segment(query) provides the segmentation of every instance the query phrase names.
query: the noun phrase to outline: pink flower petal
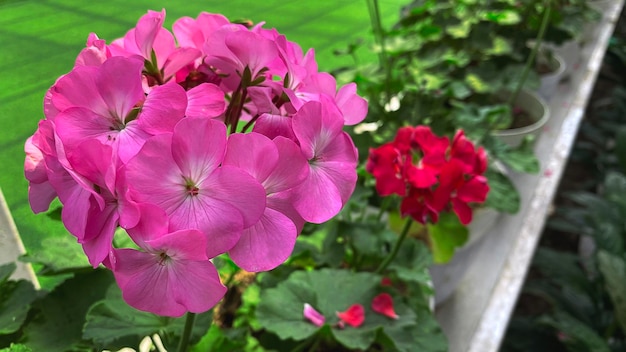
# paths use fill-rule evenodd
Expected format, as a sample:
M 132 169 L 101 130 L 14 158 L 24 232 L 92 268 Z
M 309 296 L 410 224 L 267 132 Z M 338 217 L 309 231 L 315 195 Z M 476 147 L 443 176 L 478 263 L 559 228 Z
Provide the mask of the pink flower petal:
M 230 257 L 238 266 L 247 271 L 252 272 L 268 271 L 273 269 L 284 262 L 291 254 L 295 245 L 297 234 L 297 229 L 293 222 L 286 216 L 279 212 L 270 208 L 266 208 L 264 214 L 257 223 L 243 231 L 241 237 L 237 243 L 229 252 Z
M 393 299 L 389 294 L 385 293 L 381 293 L 375 297 L 372 301 L 372 310 L 377 313 L 381 314 L 393 319 L 398 319 L 399 317 L 395 312 L 393 304 Z
M 160 315 L 176 317 L 181 316 L 187 312 L 202 313 L 213 307 L 225 295 L 226 289 L 220 282 L 218 272 L 204 254 L 204 259 L 198 260 L 197 249 L 205 247 L 205 238 L 200 232 L 191 230 L 171 233 L 163 236 L 153 243 L 153 248 L 148 252 L 142 252 L 130 249 L 114 249 L 115 262 L 114 267 L 114 275 L 123 293 L 123 297 L 128 304 L 138 309 Z
M 324 325 L 325 321 L 325 317 L 320 313 L 313 308 L 312 306 L 307 303 L 305 303 L 303 313 L 304 317 L 316 326 L 320 327 Z
M 337 312 L 336 315 L 345 323 L 351 326 L 356 328 L 362 325 L 364 321 L 365 317 L 365 313 L 364 308 L 361 304 L 354 304 L 345 311 L 343 312 Z
M 213 118 L 218 117 L 224 113 L 226 106 L 224 96 L 224 92 L 216 85 L 209 83 L 203 83 L 187 91 L 188 105 L 185 114 L 188 117 L 196 117 Z
M 171 148 L 173 158 L 185 177 L 190 177 L 194 182 L 199 182 L 202 176 L 217 168 L 223 159 L 226 147 L 226 127 L 222 122 L 207 119 L 197 118 L 187 118 L 180 121 L 175 127 Z
M 366 117 L 368 109 L 368 102 L 357 94 L 356 85 L 355 83 L 349 83 L 340 88 L 336 96 L 336 102 L 343 114 L 344 120 L 346 125 L 354 125 L 360 123 Z
M 109 116 L 123 123 L 129 113 L 135 106 L 138 102 L 144 100 L 144 92 L 142 86 L 142 72 L 144 65 L 143 61 L 136 58 L 112 57 L 103 63 L 98 69 L 97 76 L 95 82 L 99 92 L 108 109 L 108 114 L 102 114 L 105 116 Z
M 262 183 L 274 170 L 279 159 L 278 150 L 275 144 L 268 138 L 262 134 L 251 132 L 253 133 L 241 134 L 239 133 L 231 135 L 228 140 L 227 149 L 223 164 L 237 167 L 253 176 L 258 181 Z
M 184 117 L 187 106 L 187 93 L 179 84 L 172 83 L 154 87 L 148 95 L 138 118 L 138 123 L 141 129 L 152 135 L 163 133 L 173 132 L 175 124 Z
M 134 31 L 134 41 L 137 45 L 140 54 L 146 59 L 150 60 L 151 56 L 151 52 L 158 33 L 161 29 L 166 16 L 165 9 L 163 9 L 159 12 L 149 10 L 147 14 L 143 15 L 138 21 Z

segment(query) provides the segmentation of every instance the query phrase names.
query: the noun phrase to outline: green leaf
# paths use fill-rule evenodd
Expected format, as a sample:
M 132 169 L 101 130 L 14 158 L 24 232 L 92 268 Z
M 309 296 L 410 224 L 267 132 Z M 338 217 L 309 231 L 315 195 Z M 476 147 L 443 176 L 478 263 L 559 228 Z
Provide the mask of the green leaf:
M 44 264 L 44 268 L 37 274 L 44 275 L 54 275 L 60 272 L 65 272 L 79 269 L 90 268 L 87 258 L 82 250 L 81 246 L 76 242 L 76 238 L 67 234 L 63 236 L 57 236 L 44 238 L 41 242 L 42 249 L 29 253 L 22 259 L 27 262 Z
M 396 273 L 400 279 L 408 282 L 415 282 L 421 284 L 425 284 L 430 281 L 428 270 L 433 261 L 431 253 L 425 244 L 418 240 L 411 238 L 407 238 L 401 247 L 394 261 L 389 265 L 389 269 L 396 272 Z
M 94 304 L 87 313 L 83 334 L 84 338 L 91 339 L 98 344 L 109 349 L 122 347 L 126 345 L 137 345 L 142 338 L 157 333 L 161 336 L 172 341 L 172 336 L 180 336 L 183 330 L 185 322 L 185 317 L 175 318 L 161 316 L 137 310 L 129 305 L 123 300 L 121 292 L 117 285 L 111 285 L 107 291 L 105 299 Z M 192 332 L 192 343 L 200 338 L 207 331 L 212 320 L 212 312 L 208 312 L 197 315 Z
M 263 290 L 261 294 L 261 301 L 257 309 L 257 317 L 262 326 L 268 330 L 275 333 L 282 339 L 304 340 L 325 329 L 329 329 L 337 340 L 346 347 L 356 349 L 367 349 L 374 341 L 377 330 L 392 331 L 415 325 L 416 314 L 396 298 L 395 303 L 396 312 L 401 316 L 396 320 L 390 319 L 374 312 L 370 308 L 373 297 L 377 294 L 381 277 L 371 273 L 332 269 L 324 269 L 316 271 L 296 271 L 286 280 L 274 288 Z M 343 329 L 335 327 L 339 321 L 335 312 L 345 311 L 348 307 L 357 303 L 363 305 L 365 312 L 365 320 L 362 326 L 355 328 L 348 326 Z M 319 328 L 306 320 L 303 315 L 303 310 L 305 302 L 309 304 L 326 318 L 324 327 Z
M 466 38 L 469 34 L 471 30 L 471 22 L 467 21 L 464 21 L 457 25 L 449 26 L 447 26 L 445 30 L 451 37 L 456 38 Z
M 33 352 L 33 350 L 26 346 L 22 344 L 13 344 L 13 343 L 9 346 L 11 347 L 0 349 L 0 352 Z
M 463 82 L 457 81 L 453 81 L 450 85 L 450 87 L 453 97 L 457 99 L 464 99 L 471 95 L 471 91 Z
M 452 257 L 456 249 L 460 247 L 467 242 L 468 236 L 468 230 L 459 220 L 456 214 L 450 212 L 440 213 L 439 221 L 435 224 L 427 224 L 428 232 L 432 247 L 433 259 L 435 263 L 447 263 Z
M 95 302 L 103 298 L 108 287 L 114 282 L 113 276 L 109 270 L 93 270 L 87 273 L 81 273 L 57 286 L 54 291 L 32 304 L 37 313 L 32 321 L 24 327 L 23 343 L 34 351 L 61 352 L 72 350 L 82 343 L 82 330 L 89 307 Z
M 512 52 L 513 49 L 510 43 L 507 39 L 500 36 L 497 36 L 493 38 L 493 47 L 485 51 L 486 54 L 495 56 L 508 54 Z
M 18 281 L 5 281 L 0 283 L 0 335 L 13 333 L 19 330 L 26 318 L 31 307 L 31 303 L 35 300 L 37 293 L 31 282 L 23 279 Z M 6 267 L 6 265 L 1 267 Z
M 545 316 L 539 319 L 539 322 L 553 327 L 562 334 L 562 339 L 565 344 L 572 347 L 577 348 L 572 350 L 584 351 L 603 352 L 612 352 L 606 341 L 591 328 L 563 311 L 557 311 L 551 316 Z
M 245 330 L 241 329 L 229 329 L 228 332 L 230 336 L 227 336 L 223 330 L 216 325 L 211 325 L 208 331 L 196 345 L 192 346 L 189 352 L 210 352 L 233 351 L 243 351 L 243 349 L 246 345 L 246 341 Z
M 626 263 L 623 257 L 619 257 L 602 250 L 598 251 L 598 261 L 599 269 L 603 275 L 605 280 L 607 290 L 613 303 L 615 314 L 623 332 L 626 332 Z
M 465 83 L 474 91 L 478 93 L 487 93 L 491 91 L 491 88 L 488 83 L 481 79 L 481 77 L 474 73 L 468 73 L 465 77 Z
M 12 262 L 1 265 L 0 266 L 0 284 L 4 283 L 4 282 L 9 280 L 10 277 L 16 269 L 17 265 L 13 262 Z
M 511 10 L 502 10 L 498 11 L 494 10 L 490 11 L 484 13 L 484 19 L 490 21 L 496 22 L 500 25 L 511 25 L 519 23 L 521 19 L 520 15 L 516 12 Z
M 619 166 L 621 167 L 621 171 L 626 173 L 626 126 L 622 126 L 618 128 L 615 138 L 615 144 L 614 153 L 618 160 Z
M 489 168 L 485 174 L 487 178 L 490 189 L 485 205 L 485 206 L 507 213 L 513 214 L 518 213 L 521 202 L 519 193 L 513 184 L 507 176 L 499 172 L 497 172 Z
M 525 139 L 521 145 L 517 148 L 508 150 L 505 155 L 500 157 L 503 162 L 516 172 L 529 173 L 533 174 L 538 173 L 540 169 L 540 165 L 538 160 L 534 153 L 532 140 Z

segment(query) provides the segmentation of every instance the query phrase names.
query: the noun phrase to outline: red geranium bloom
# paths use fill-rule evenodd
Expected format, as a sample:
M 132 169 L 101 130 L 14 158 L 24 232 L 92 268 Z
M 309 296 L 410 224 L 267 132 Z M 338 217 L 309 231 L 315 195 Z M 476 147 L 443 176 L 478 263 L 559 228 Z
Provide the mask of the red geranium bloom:
M 400 210 L 403 216 L 409 215 L 417 221 L 424 224 L 428 221 L 437 222 L 441 211 L 451 210 L 455 212 L 463 224 L 469 224 L 473 215 L 469 203 L 484 202 L 489 189 L 486 179 L 483 175 L 487 167 L 487 158 L 483 147 L 476 148 L 461 130 L 456 133 L 451 144 L 449 138 L 436 136 L 427 125 L 415 127 L 403 127 L 399 129 L 394 140 L 379 147 L 370 149 L 370 155 L 365 169 L 376 178 L 376 189 L 381 196 L 396 194 L 403 197 Z

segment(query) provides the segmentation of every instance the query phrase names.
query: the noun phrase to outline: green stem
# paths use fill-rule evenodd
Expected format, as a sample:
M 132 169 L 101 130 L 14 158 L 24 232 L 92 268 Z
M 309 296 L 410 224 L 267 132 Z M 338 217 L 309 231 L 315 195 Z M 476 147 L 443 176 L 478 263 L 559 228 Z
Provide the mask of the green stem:
M 177 351 L 180 352 L 186 352 L 189 346 L 189 342 L 194 323 L 196 315 L 195 313 L 187 312 L 186 317 L 185 325 L 184 327 L 183 334 L 179 343 Z
M 385 102 L 390 101 L 390 82 L 391 76 L 390 64 L 386 55 L 385 42 L 385 36 L 382 27 L 380 16 L 380 11 L 378 3 L 378 0 L 366 0 L 367 6 L 375 41 L 380 48 L 378 53 L 379 65 L 382 67 L 385 74 L 385 79 L 384 83 L 385 87 Z
M 551 4 L 551 0 L 545 0 L 545 7 L 541 24 L 539 31 L 537 35 L 535 43 L 528 57 L 520 79 L 514 92 L 509 98 L 508 105 L 511 107 L 516 100 L 527 78 L 531 68 L 535 61 L 536 56 L 548 26 L 549 21 L 552 7 Z
M 391 202 L 391 197 L 386 197 L 384 198 L 383 198 L 379 211 L 376 218 L 377 222 L 380 222 L 382 218 L 382 217 L 389 206 Z
M 225 283 L 224 282 L 224 286 L 229 287 L 229 285 L 233 282 L 235 275 L 241 270 L 238 266 L 229 276 Z
M 412 218 L 408 217 L 405 223 L 401 233 L 393 248 L 391 252 L 380 265 L 375 272 L 377 274 L 381 274 L 393 260 L 396 256 L 403 242 L 407 236 L 410 228 L 412 224 Z

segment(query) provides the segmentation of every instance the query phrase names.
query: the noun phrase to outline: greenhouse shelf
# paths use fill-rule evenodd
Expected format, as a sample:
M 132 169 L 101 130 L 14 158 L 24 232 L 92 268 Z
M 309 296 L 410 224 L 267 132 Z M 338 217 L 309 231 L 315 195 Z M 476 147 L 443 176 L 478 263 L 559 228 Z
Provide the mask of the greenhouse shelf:
M 34 272 L 30 264 L 21 262 L 18 261 L 18 257 L 26 252 L 8 207 L 2 191 L 0 189 L 0 265 L 17 261 L 17 264 L 16 270 L 12 276 L 11 279 L 25 279 L 31 281 L 37 289 L 39 288 L 38 281 Z
M 461 282 L 451 297 L 436 308 L 436 316 L 450 342 L 450 352 L 494 352 L 498 350 L 523 283 L 547 217 L 550 213 L 551 205 L 597 77 L 611 36 L 623 6 L 623 0 L 602 1 L 603 18 L 584 35 L 590 40 L 582 46 L 579 63 L 566 82 L 561 83 L 558 91 L 549 103 L 552 115 L 541 136 L 536 140 L 535 150 L 541 165 L 541 171 L 536 175 L 516 174 L 511 177 L 522 195 L 522 205 L 517 215 L 503 215 L 493 229 L 474 245 L 478 246 L 467 264 L 468 268 Z

